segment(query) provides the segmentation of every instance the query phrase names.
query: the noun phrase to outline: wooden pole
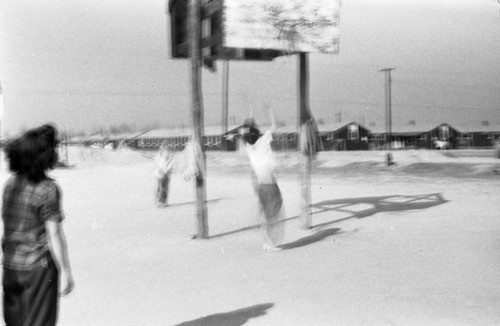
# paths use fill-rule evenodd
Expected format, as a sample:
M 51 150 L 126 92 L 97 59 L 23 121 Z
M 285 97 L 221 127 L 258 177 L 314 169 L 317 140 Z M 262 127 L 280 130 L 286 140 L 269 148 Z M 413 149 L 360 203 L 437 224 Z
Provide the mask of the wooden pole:
M 65 146 L 64 144 L 65 152 L 65 162 L 67 166 L 69 166 L 69 162 L 68 149 L 68 138 L 66 130 L 65 131 L 65 136 L 64 134 L 65 140 Z
M 197 210 L 197 237 L 204 239 L 208 237 L 208 228 L 206 200 L 205 169 L 205 155 L 203 145 L 204 124 L 203 107 L 201 80 L 201 5 L 200 0 L 189 0 L 188 6 L 189 45 L 191 61 L 191 83 L 192 99 L 193 133 L 193 145 L 201 150 L 201 155 L 196 155 L 197 165 L 200 170 L 196 176 L 195 183 L 197 202 L 196 206 Z
M 221 121 L 222 127 L 222 134 L 224 135 L 228 130 L 228 111 L 229 95 L 228 97 L 229 88 L 228 90 L 229 84 L 229 59 L 223 61 L 223 85 L 222 111 Z M 221 139 L 221 143 L 223 146 L 223 150 L 227 149 L 226 141 Z
M 387 131 L 389 139 L 389 142 L 391 142 L 392 132 L 392 105 L 391 84 L 392 80 L 391 79 L 391 70 L 393 69 L 385 69 L 385 102 L 387 118 Z
M 384 74 L 385 80 L 385 112 L 386 130 L 386 134 L 388 146 L 387 161 L 387 165 L 394 165 L 392 154 L 390 151 L 391 150 L 392 134 L 392 103 L 391 84 L 392 80 L 391 76 L 391 72 L 395 68 L 386 68 L 381 70 Z
M 379 71 L 384 72 L 385 85 L 384 89 L 385 99 L 385 116 L 386 132 L 389 142 L 391 141 L 392 129 L 392 103 L 391 84 L 392 80 L 391 76 L 391 72 L 395 68 L 386 68 Z
M 307 122 L 310 117 L 309 108 L 309 78 L 308 55 L 305 53 L 299 53 L 299 101 L 298 124 L 298 128 L 300 132 L 299 142 L 300 141 L 299 157 L 301 178 L 301 217 L 302 227 L 305 229 L 311 229 L 311 216 L 310 212 L 311 200 L 310 186 L 311 170 L 311 157 L 307 152 L 307 139 L 308 135 L 307 130 Z

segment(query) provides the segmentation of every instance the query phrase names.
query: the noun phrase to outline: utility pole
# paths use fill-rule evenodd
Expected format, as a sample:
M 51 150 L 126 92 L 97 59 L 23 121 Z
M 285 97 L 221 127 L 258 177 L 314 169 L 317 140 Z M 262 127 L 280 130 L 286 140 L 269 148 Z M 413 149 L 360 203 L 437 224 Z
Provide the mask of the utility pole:
M 363 126 L 365 125 L 365 116 L 361 114 L 360 113 L 359 120 L 359 124 Z
M 201 75 L 201 28 L 200 24 L 201 12 L 201 0 L 189 0 L 188 5 L 188 18 L 189 52 L 191 60 L 191 88 L 193 127 L 193 136 L 192 140 L 194 153 L 201 151 L 200 155 L 195 155 L 196 164 L 199 170 L 195 178 L 195 182 L 197 201 L 196 207 L 197 209 L 197 233 L 196 237 L 204 239 L 208 237 L 208 224 L 207 217 L 206 194 L 205 176 L 206 172 L 205 155 L 203 147 L 204 122 Z
M 391 147 L 392 133 L 392 104 L 391 85 L 392 81 L 391 76 L 391 71 L 396 68 L 384 68 L 379 71 L 384 72 L 385 78 L 385 116 L 386 136 L 388 141 L 389 147 L 389 151 Z M 387 164 L 392 166 L 393 162 L 392 154 L 389 152 L 387 155 Z
M 223 78 L 222 93 L 223 91 L 222 98 L 222 114 L 221 118 L 222 130 L 222 136 L 228 131 L 228 108 L 229 98 L 228 91 L 229 84 L 228 86 L 229 80 L 229 59 L 225 59 L 223 63 Z M 221 143 L 223 147 L 223 151 L 227 149 L 226 141 L 221 139 Z
M 337 112 L 339 113 L 335 113 L 335 122 L 337 123 L 341 123 L 342 121 L 342 111 Z

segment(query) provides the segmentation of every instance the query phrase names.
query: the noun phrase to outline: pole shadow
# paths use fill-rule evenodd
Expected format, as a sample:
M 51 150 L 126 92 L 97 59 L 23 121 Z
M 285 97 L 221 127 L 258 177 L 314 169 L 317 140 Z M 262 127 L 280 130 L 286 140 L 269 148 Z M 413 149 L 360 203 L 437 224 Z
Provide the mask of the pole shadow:
M 338 232 L 342 230 L 339 228 L 328 228 L 330 229 L 326 229 L 320 230 L 311 235 L 304 237 L 292 242 L 285 244 L 279 246 L 280 249 L 287 250 L 297 248 L 312 244 L 313 243 L 318 242 L 326 238 L 335 234 L 340 233 Z
M 435 206 L 449 202 L 439 193 L 429 193 L 431 194 L 413 195 L 394 195 L 337 199 L 324 201 L 312 204 L 311 207 L 318 210 L 310 214 L 313 215 L 334 211 L 349 215 L 348 216 L 314 225 L 310 228 L 322 228 L 332 224 L 355 218 L 363 218 L 374 215 L 381 212 L 388 212 L 426 209 Z M 209 237 L 210 239 L 221 237 L 238 233 L 259 228 L 263 224 L 255 224 L 231 231 L 214 235 Z M 299 216 L 292 216 L 283 220 L 282 223 L 299 218 Z M 304 241 L 309 241 L 308 237 L 322 237 L 322 233 L 306 237 Z M 355 206 L 369 206 L 368 208 L 360 209 Z
M 191 201 L 189 202 L 185 202 L 169 204 L 167 207 L 173 207 L 191 205 L 195 205 L 196 203 L 195 201 Z M 206 200 L 205 203 L 216 203 L 220 201 L 230 199 L 228 198 L 218 198 L 214 199 Z
M 253 318 L 257 318 L 266 314 L 268 309 L 272 308 L 274 305 L 274 303 L 267 303 L 263 304 L 260 304 L 240 309 L 225 313 L 219 313 L 203 317 L 195 320 L 183 322 L 174 326 L 239 326 L 243 325 Z

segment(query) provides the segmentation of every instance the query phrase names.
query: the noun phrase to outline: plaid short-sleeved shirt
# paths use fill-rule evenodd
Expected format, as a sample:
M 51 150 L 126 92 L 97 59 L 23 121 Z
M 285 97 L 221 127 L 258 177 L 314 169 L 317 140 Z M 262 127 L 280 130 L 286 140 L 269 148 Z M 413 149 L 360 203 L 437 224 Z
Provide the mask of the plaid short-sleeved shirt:
M 28 270 L 40 266 L 46 266 L 49 251 L 45 229 L 45 221 L 50 220 L 60 222 L 64 219 L 61 206 L 61 193 L 57 184 L 51 179 L 46 179 L 38 183 L 33 183 L 20 176 L 12 176 L 5 184 L 3 193 L 2 216 L 4 227 L 4 232 L 2 240 L 3 258 L 4 267 L 17 270 Z

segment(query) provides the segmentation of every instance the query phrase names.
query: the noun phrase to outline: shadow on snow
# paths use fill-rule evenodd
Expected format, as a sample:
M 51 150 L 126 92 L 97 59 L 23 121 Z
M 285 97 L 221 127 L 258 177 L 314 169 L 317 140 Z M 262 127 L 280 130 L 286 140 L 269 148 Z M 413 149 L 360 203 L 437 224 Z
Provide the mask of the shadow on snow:
M 175 207 L 179 206 L 196 205 L 196 201 L 191 201 L 187 202 L 173 203 L 166 206 L 164 207 Z M 230 198 L 218 198 L 214 199 L 206 200 L 205 203 L 217 203 L 221 201 L 229 199 Z
M 252 318 L 256 318 L 264 315 L 268 312 L 266 311 L 275 305 L 272 303 L 266 303 L 264 304 L 260 304 L 240 309 L 225 313 L 219 313 L 207 316 L 191 321 L 187 321 L 175 326 L 239 326 L 243 325 Z
M 284 244 L 279 246 L 280 249 L 287 250 L 297 248 L 304 246 L 309 245 L 313 243 L 318 242 L 324 239 L 337 233 L 342 229 L 338 228 L 330 228 L 328 229 L 318 230 L 318 231 L 311 235 L 304 237 L 292 242 Z
M 345 217 L 318 224 L 313 225 L 313 229 L 355 218 L 363 218 L 383 212 L 390 212 L 416 210 L 422 210 L 448 202 L 444 199 L 440 193 L 431 193 L 433 194 L 413 195 L 402 195 L 380 196 L 355 198 L 341 199 L 325 201 L 313 204 L 311 207 L 319 210 L 311 214 L 319 214 L 331 211 L 334 211 L 349 214 Z
M 449 202 L 439 193 L 430 193 L 432 194 L 412 195 L 399 195 L 347 198 L 324 201 L 312 204 L 311 208 L 315 210 L 311 215 L 323 214 L 334 211 L 344 214 L 348 216 L 317 224 L 312 226 L 312 230 L 316 228 L 320 229 L 326 226 L 355 218 L 363 218 L 383 212 L 391 212 L 426 209 L 435 206 Z M 337 227 L 332 229 L 320 230 L 314 234 L 280 246 L 283 249 L 290 249 L 304 246 L 319 241 L 340 231 Z M 261 227 L 260 223 L 235 230 L 211 236 L 208 238 L 216 238 L 254 229 Z M 300 216 L 293 216 L 285 219 L 284 222 L 296 219 Z

